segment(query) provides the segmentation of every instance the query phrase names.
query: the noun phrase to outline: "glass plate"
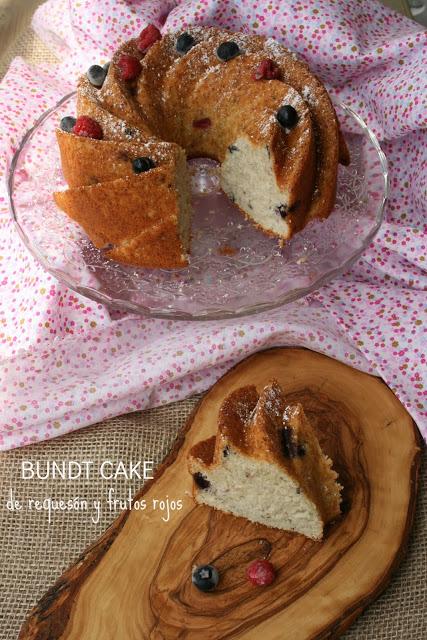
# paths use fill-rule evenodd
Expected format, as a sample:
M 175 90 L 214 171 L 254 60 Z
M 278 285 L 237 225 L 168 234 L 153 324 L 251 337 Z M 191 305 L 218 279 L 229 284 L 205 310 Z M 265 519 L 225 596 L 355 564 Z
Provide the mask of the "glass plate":
M 44 114 L 25 136 L 12 161 L 9 173 L 9 193 L 12 212 L 18 231 L 29 250 L 51 274 L 80 294 L 122 310 L 158 317 L 202 320 L 241 316 L 273 308 L 306 295 L 350 267 L 368 245 L 380 226 L 388 190 L 387 164 L 386 159 L 374 135 L 358 115 L 345 105 L 335 106 L 352 156 L 349 167 L 339 166 L 336 206 L 328 220 L 315 220 L 280 249 L 277 240 L 265 236 L 248 223 L 220 190 L 216 163 L 203 159 L 190 161 L 194 210 L 191 265 L 179 270 L 145 269 L 122 265 L 105 257 L 102 251 L 95 248 L 78 225 L 57 208 L 51 193 L 64 187 L 54 130 L 62 116 L 75 113 L 75 93 L 64 97 L 58 104 Z

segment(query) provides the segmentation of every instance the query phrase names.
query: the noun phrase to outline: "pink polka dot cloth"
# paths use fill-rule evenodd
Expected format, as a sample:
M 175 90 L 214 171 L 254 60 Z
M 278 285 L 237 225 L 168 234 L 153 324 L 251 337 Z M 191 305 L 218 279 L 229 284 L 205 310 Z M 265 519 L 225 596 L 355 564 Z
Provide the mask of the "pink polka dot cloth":
M 57 436 L 112 416 L 182 399 L 189 395 L 206 389 L 236 362 L 258 350 L 276 345 L 299 345 L 321 352 L 362 370 L 381 376 L 409 411 L 426 438 L 426 303 L 427 59 L 426 32 L 414 22 L 393 12 L 375 0 L 256 1 L 204 0 L 48 0 L 36 13 L 32 24 L 39 35 L 61 60 L 58 65 L 33 68 L 17 57 L 0 86 L 0 170 L 2 175 L 22 136 L 42 112 L 75 87 L 76 76 L 92 64 L 108 60 L 115 48 L 151 22 L 166 30 L 183 30 L 189 24 L 214 25 L 271 36 L 301 55 L 340 100 L 359 112 L 379 138 L 390 165 L 391 192 L 382 229 L 354 267 L 310 296 L 270 312 L 234 320 L 189 323 L 119 314 L 76 294 L 50 276 L 27 251 L 13 226 L 3 181 L 0 188 L 0 449 L 4 450 Z

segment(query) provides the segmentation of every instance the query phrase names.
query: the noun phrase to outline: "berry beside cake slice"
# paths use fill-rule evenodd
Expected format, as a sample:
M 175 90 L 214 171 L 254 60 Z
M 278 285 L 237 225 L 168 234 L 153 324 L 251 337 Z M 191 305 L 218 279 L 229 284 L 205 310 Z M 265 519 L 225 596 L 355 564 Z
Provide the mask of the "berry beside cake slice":
M 322 540 L 324 525 L 340 515 L 341 487 L 337 482 L 337 474 L 332 468 L 332 462 L 322 451 L 315 433 L 300 404 L 288 404 L 279 384 L 273 380 L 259 394 L 254 386 L 247 386 L 232 392 L 219 409 L 218 433 L 209 439 L 198 443 L 191 449 L 188 461 L 189 468 L 194 480 L 194 497 L 197 502 L 270 527 L 300 533 L 315 540 Z

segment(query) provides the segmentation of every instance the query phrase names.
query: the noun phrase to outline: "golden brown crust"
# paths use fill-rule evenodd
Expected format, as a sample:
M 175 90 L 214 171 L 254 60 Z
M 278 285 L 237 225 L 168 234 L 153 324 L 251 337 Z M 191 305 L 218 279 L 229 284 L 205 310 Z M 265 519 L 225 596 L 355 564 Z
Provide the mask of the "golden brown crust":
M 136 39 L 132 39 L 120 46 L 118 50 L 114 53 L 109 66 L 108 72 L 102 87 L 99 91 L 99 99 L 102 105 L 112 114 L 121 119 L 126 121 L 129 125 L 134 126 L 150 136 L 152 135 L 152 130 L 138 102 L 135 98 L 137 90 L 137 81 L 123 81 L 118 63 L 122 55 L 128 55 L 140 59 L 142 55 L 136 45 Z
M 56 135 L 61 157 L 61 164 L 64 177 L 70 187 L 85 186 L 133 175 L 132 160 L 141 157 L 150 157 L 156 166 L 169 165 L 173 170 L 177 158 L 183 155 L 182 149 L 171 143 L 150 141 L 146 143 L 130 142 L 121 142 L 114 140 L 100 140 L 86 137 L 82 137 L 57 129 Z
M 301 229 L 308 220 L 315 217 L 327 217 L 334 206 L 339 154 L 345 163 L 349 158 L 344 141 L 340 140 L 338 124 L 334 108 L 326 90 L 321 82 L 297 56 L 275 42 L 262 37 L 230 32 L 214 28 L 204 30 L 188 28 L 189 32 L 194 36 L 198 44 L 183 57 L 171 54 L 173 36 L 167 36 L 169 40 L 158 44 L 156 56 L 161 56 L 163 45 L 169 56 L 166 75 L 163 86 L 167 119 L 172 120 L 179 137 L 176 141 L 186 147 L 190 155 L 206 155 L 221 160 L 225 146 L 224 131 L 229 135 L 233 127 L 233 114 L 237 124 L 234 133 L 248 130 L 251 138 L 259 144 L 269 142 L 262 130 L 260 116 L 263 106 L 263 100 L 258 104 L 254 95 L 265 92 L 265 88 L 279 83 L 285 88 L 287 84 L 294 88 L 308 105 L 313 123 L 316 146 L 315 170 L 311 165 L 313 158 L 299 166 L 301 200 L 292 225 L 295 231 Z M 274 81 L 255 81 L 252 77 L 253 71 L 266 54 L 279 65 L 281 83 Z M 226 39 L 234 39 L 245 53 L 227 62 L 227 73 L 217 72 L 225 65 L 216 57 L 216 47 Z M 195 138 L 191 121 L 205 116 L 221 122 L 222 127 L 214 126 Z M 272 152 L 277 159 L 279 184 L 282 175 L 282 186 L 291 163 L 285 162 L 277 144 L 272 144 Z M 284 91 L 281 98 L 286 102 Z
M 124 120 L 110 113 L 100 101 L 100 94 L 99 90 L 92 86 L 85 75 L 79 78 L 77 85 L 77 116 L 89 116 L 100 124 L 103 132 L 103 138 L 109 140 L 114 140 L 132 142 L 139 142 L 146 141 L 152 137 L 148 132 L 131 125 Z
M 255 81 L 251 75 L 265 56 L 264 39 L 243 34 L 236 34 L 215 28 L 201 29 L 188 30 L 194 35 L 197 44 L 184 56 L 173 55 L 174 36 L 166 36 L 156 50 L 156 57 L 161 56 L 162 48 L 167 51 L 168 63 L 165 67 L 162 89 L 164 99 L 162 105 L 165 121 L 173 124 L 171 138 L 184 147 L 190 157 L 205 156 L 223 161 L 228 148 L 239 136 L 248 138 L 253 144 L 266 147 L 274 160 L 274 168 L 279 188 L 287 192 L 288 203 L 293 215 L 289 217 L 290 227 L 296 230 L 304 226 L 315 186 L 316 156 L 315 140 L 310 111 L 300 94 L 283 81 Z M 284 133 L 274 117 L 278 109 L 284 103 L 294 105 L 299 115 L 299 120 L 295 128 Z M 236 40 L 245 53 L 227 62 L 225 71 L 223 62 L 217 58 L 217 46 L 227 38 Z M 207 117 L 211 122 L 209 129 L 194 131 L 193 122 Z M 252 220 L 249 212 L 245 212 L 248 219 Z
M 340 493 L 341 486 L 337 482 L 338 475 L 332 469 L 332 461 L 323 454 L 316 436 L 306 415 L 301 404 L 297 404 L 289 407 L 286 413 L 286 422 L 299 439 L 303 441 L 306 451 L 311 453 L 303 458 L 297 457 L 293 460 L 294 471 L 301 480 L 304 490 L 318 506 L 320 512 L 325 523 L 335 519 L 340 515 L 340 504 L 341 500 Z M 307 478 L 311 478 L 311 482 L 307 482 Z
M 345 157 L 345 143 L 340 143 L 338 122 L 334 108 L 328 93 L 320 80 L 310 69 L 307 64 L 299 60 L 296 56 L 271 39 L 266 41 L 266 48 L 274 60 L 279 64 L 282 75 L 282 79 L 292 85 L 303 97 L 309 105 L 313 120 L 316 138 L 317 155 L 315 188 L 311 205 L 307 215 L 307 220 L 314 218 L 326 218 L 334 207 L 336 191 L 337 169 L 340 153 Z
M 177 224 L 178 212 L 178 195 L 175 183 L 175 174 L 170 166 L 160 166 L 144 174 L 122 178 L 89 186 L 78 187 L 55 193 L 54 197 L 57 205 L 82 226 L 97 248 L 102 248 L 113 243 L 114 247 L 107 251 L 107 255 L 120 261 L 147 267 L 174 268 L 185 266 L 188 258 L 183 252 Z M 152 192 L 157 194 L 156 200 L 152 198 Z M 168 250 L 164 251 L 166 245 Z
M 210 438 L 199 442 L 192 447 L 191 452 L 192 457 L 202 463 L 206 465 L 212 464 L 214 457 L 217 438 L 215 435 Z
M 259 109 L 252 96 L 244 98 L 245 94 L 263 92 L 266 85 L 275 85 L 275 81 L 254 81 L 251 74 L 257 63 L 268 55 L 280 66 L 281 81 L 292 86 L 308 104 L 313 122 L 316 149 L 312 152 L 316 158 L 311 157 L 299 167 L 300 179 L 295 189 L 301 194 L 291 221 L 293 232 L 301 229 L 308 220 L 315 217 L 327 217 L 333 208 L 335 200 L 338 161 L 349 163 L 348 151 L 340 132 L 334 108 L 326 90 L 321 82 L 297 56 L 271 39 L 212 28 L 189 27 L 187 31 L 195 37 L 196 45 L 184 56 L 180 56 L 174 49 L 176 34 L 168 34 L 151 48 L 143 61 L 144 70 L 151 69 L 151 79 L 147 81 L 140 78 L 138 85 L 138 98 L 146 107 L 154 88 L 158 87 L 158 105 L 168 129 L 169 138 L 184 146 L 190 156 L 204 155 L 222 160 L 226 145 L 225 134 L 229 137 L 233 126 L 233 111 L 241 130 L 243 123 L 257 142 L 261 143 Z M 226 39 L 234 39 L 245 53 L 228 62 L 224 73 L 224 64 L 216 56 L 216 46 Z M 278 182 L 283 181 L 290 163 L 285 161 L 277 143 L 272 143 L 272 152 L 276 158 Z M 204 117 L 209 117 L 213 122 L 211 129 L 201 131 L 195 137 L 192 121 Z M 160 68 L 159 79 L 152 70 Z

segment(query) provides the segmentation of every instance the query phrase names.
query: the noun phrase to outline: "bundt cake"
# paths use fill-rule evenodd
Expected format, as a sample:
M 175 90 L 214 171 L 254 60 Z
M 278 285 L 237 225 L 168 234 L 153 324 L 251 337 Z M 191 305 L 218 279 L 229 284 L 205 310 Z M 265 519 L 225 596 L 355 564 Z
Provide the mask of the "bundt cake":
M 338 162 L 349 163 L 348 151 L 340 132 L 334 108 L 323 85 L 298 58 L 272 39 L 206 27 L 189 28 L 183 33 L 168 33 L 162 37 L 156 27 L 149 24 L 138 37 L 123 44 L 105 68 L 95 65 L 79 80 L 77 92 L 77 121 L 70 117 L 63 119 L 58 137 L 65 176 L 71 189 L 55 196 L 57 204 L 83 227 L 96 246 L 115 245 L 108 255 L 116 259 L 147 267 L 180 267 L 187 263 L 189 218 L 188 189 L 182 157 L 209 157 L 220 161 L 221 187 L 242 213 L 263 231 L 284 241 L 313 218 L 327 217 L 334 206 Z M 153 163 L 136 177 L 131 175 L 138 149 L 127 147 L 128 164 L 112 162 L 106 170 L 91 171 L 111 154 L 114 159 L 121 153 L 119 145 L 124 142 L 151 145 L 143 152 Z M 172 190 L 176 201 L 167 226 L 163 228 L 163 213 L 170 205 L 163 201 L 164 188 Z M 167 149 L 176 161 L 162 163 L 155 151 Z M 101 138 L 104 142 L 82 147 L 80 137 Z M 86 159 L 79 170 L 73 165 L 72 154 Z M 148 238 L 157 244 L 157 251 L 145 248 Z M 129 213 L 125 200 L 126 188 L 133 208 Z M 182 246 L 169 248 L 172 235 Z M 149 233 L 150 224 L 158 227 L 158 232 Z M 141 220 L 138 224 L 137 201 Z
M 231 393 L 221 406 L 219 413 L 217 434 L 195 445 L 190 451 L 188 460 L 189 470 L 194 480 L 194 497 L 197 502 L 270 527 L 299 533 L 316 540 L 322 539 L 325 524 L 336 518 L 340 513 L 340 486 L 337 482 L 337 474 L 332 469 L 332 462 L 322 451 L 316 436 L 300 404 L 287 404 L 282 389 L 274 379 L 259 394 L 254 386 L 243 387 Z

